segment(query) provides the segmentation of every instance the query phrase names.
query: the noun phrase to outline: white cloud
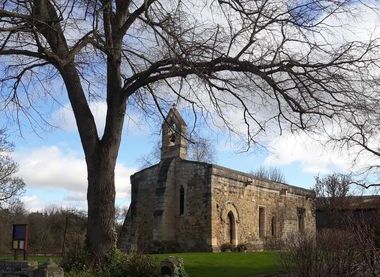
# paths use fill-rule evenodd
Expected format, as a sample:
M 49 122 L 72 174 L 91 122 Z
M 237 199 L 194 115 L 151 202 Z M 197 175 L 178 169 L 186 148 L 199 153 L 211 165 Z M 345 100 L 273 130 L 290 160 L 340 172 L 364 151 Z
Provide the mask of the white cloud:
M 23 178 L 28 187 L 34 188 L 65 189 L 68 195 L 62 200 L 69 202 L 86 200 L 87 180 L 86 166 L 84 158 L 79 157 L 69 150 L 64 150 L 55 146 L 36 148 L 29 151 L 15 153 L 15 157 L 20 167 L 18 175 Z M 130 175 L 137 171 L 133 168 L 128 168 L 117 162 L 115 173 L 116 199 L 125 199 L 129 197 L 130 193 Z M 26 198 L 25 201 L 28 201 L 28 205 L 32 207 L 39 205 L 37 198 Z
M 73 153 L 65 153 L 59 148 L 55 146 L 51 146 L 49 147 L 43 147 L 24 152 L 17 152 L 15 156 L 20 166 L 19 175 L 24 179 L 26 183 L 32 186 L 47 187 L 56 187 L 65 188 L 71 190 L 82 191 L 86 184 L 86 172 L 84 160 L 76 157 Z
M 68 104 L 59 109 L 53 114 L 52 118 L 53 124 L 61 128 L 66 131 L 76 131 L 77 129 L 75 118 L 71 106 Z M 107 108 L 106 102 L 90 102 L 90 108 L 92 112 L 99 132 L 103 132 L 105 123 Z
M 340 13 L 333 16 L 328 17 L 324 24 L 327 26 L 334 26 L 331 33 L 325 31 L 324 35 L 327 35 L 333 41 L 340 43 L 350 41 L 366 41 L 374 38 L 379 37 L 380 33 L 379 25 L 380 21 L 379 15 L 377 11 L 378 6 L 374 9 L 370 7 L 372 5 L 364 5 L 360 2 L 350 4 L 350 12 Z
M 32 196 L 25 196 L 21 197 L 21 201 L 22 201 L 26 209 L 27 210 L 32 212 L 40 210 L 47 206 L 47 202 L 46 204 L 42 199 L 35 195 L 30 195 Z
M 77 132 L 77 127 L 74 115 L 71 106 L 67 104 L 55 111 L 52 116 L 51 120 L 52 124 L 68 132 Z M 89 106 L 94 117 L 98 132 L 98 134 L 100 137 L 103 133 L 106 121 L 107 107 L 106 102 L 98 101 L 100 102 L 90 102 Z M 141 118 L 141 116 L 134 111 L 126 115 L 124 127 L 128 128 L 134 132 L 142 132 L 146 131 L 147 126 L 142 126 L 144 125 L 140 123 L 145 121 Z
M 284 135 L 273 138 L 268 145 L 269 154 L 265 160 L 265 163 L 272 166 L 287 165 L 294 163 L 299 163 L 303 171 L 315 174 L 321 173 L 322 174 L 336 172 L 358 171 L 371 165 L 375 164 L 379 164 L 379 159 L 367 152 L 362 152 L 360 147 L 351 146 L 350 148 L 342 147 L 329 143 L 327 137 L 321 134 L 312 136 L 302 132 L 296 133 L 285 133 Z
M 81 197 L 73 197 L 75 198 L 67 197 L 62 197 L 62 199 L 58 201 L 56 199 L 54 200 L 46 196 L 33 194 L 29 195 L 21 196 L 21 200 L 24 205 L 26 210 L 30 212 L 40 211 L 47 210 L 50 208 L 66 208 L 70 209 L 74 208 L 80 210 L 87 210 L 87 205 L 85 195 L 80 194 Z

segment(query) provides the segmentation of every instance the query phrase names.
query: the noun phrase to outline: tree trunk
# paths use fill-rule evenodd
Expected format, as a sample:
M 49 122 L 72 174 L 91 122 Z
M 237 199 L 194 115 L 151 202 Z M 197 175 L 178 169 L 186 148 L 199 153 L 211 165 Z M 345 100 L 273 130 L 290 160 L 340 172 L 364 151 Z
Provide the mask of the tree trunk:
M 103 137 L 99 139 L 95 122 L 84 93 L 80 78 L 74 62 L 69 63 L 62 68 L 58 67 L 63 76 L 75 117 L 86 159 L 88 179 L 87 201 L 88 205 L 87 242 L 92 259 L 94 265 L 100 264 L 107 253 L 111 250 L 115 243 L 114 223 L 115 207 L 115 185 L 114 181 L 116 161 L 120 144 L 126 108 L 127 96 L 121 90 L 120 64 L 121 58 L 121 45 L 122 37 L 118 42 L 115 38 L 113 55 L 109 55 L 107 59 L 107 109 L 106 122 Z
M 95 260 L 91 261 L 95 264 L 101 263 L 106 254 L 111 250 L 115 243 L 114 225 L 115 205 L 115 190 L 114 177 L 116 158 L 107 151 L 97 151 L 92 158 L 87 160 L 88 178 L 88 189 L 87 193 L 88 211 L 87 236 L 87 241 L 90 253 Z

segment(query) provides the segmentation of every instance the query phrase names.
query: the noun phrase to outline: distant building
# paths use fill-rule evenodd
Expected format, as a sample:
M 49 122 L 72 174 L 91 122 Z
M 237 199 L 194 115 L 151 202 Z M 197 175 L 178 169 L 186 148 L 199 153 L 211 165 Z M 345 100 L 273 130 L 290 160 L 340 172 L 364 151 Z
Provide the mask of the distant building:
M 377 229 L 378 234 L 380 235 L 380 196 L 374 195 L 369 195 L 367 196 L 351 196 L 335 198 L 318 198 L 316 209 L 316 224 L 317 230 L 328 229 L 344 229 L 351 228 L 355 225 L 367 225 Z
M 251 175 L 212 164 L 186 160 L 187 154 L 186 124 L 177 109 L 173 106 L 162 126 L 162 138 L 161 159 L 160 163 L 142 170 L 131 176 L 132 191 L 131 202 L 118 242 L 119 247 L 125 251 L 136 250 L 146 252 L 211 251 L 220 251 L 220 247 L 225 243 L 229 243 L 233 245 L 246 244 L 249 248 L 262 249 L 266 239 L 275 238 L 282 239 L 293 233 L 304 233 L 315 234 L 314 194 L 309 190 L 284 184 L 258 179 Z

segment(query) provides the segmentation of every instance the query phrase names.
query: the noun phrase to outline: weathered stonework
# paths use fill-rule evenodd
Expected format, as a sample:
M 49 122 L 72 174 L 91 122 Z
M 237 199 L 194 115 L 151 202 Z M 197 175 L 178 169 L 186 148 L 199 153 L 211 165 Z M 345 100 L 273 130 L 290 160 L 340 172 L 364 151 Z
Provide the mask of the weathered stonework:
M 64 273 L 63 269 L 56 264 L 51 260 L 48 260 L 50 261 L 46 263 L 38 266 L 38 262 L 34 261 L 0 261 L 0 277 L 21 277 L 19 276 L 26 277 L 64 277 Z
M 34 261 L 0 261 L 0 277 L 17 277 L 22 276 L 29 277 L 33 277 L 33 271 L 37 269 L 38 265 L 38 263 Z
M 233 213 L 235 222 L 234 238 L 232 244 L 237 245 L 241 243 L 248 244 L 254 249 L 262 249 L 264 241 L 269 238 L 284 239 L 291 234 L 300 232 L 304 232 L 311 235 L 315 235 L 315 226 L 314 203 L 313 194 L 308 190 L 279 183 L 256 179 L 253 176 L 218 166 L 212 165 L 212 206 L 211 210 L 212 218 L 212 246 L 214 250 L 218 250 L 222 244 L 230 242 L 229 230 L 226 230 L 227 215 L 230 211 Z M 259 208 L 263 209 L 263 218 L 264 226 L 261 237 L 259 233 Z M 299 230 L 299 223 L 298 211 L 304 208 L 304 213 L 303 222 L 304 226 L 303 230 Z
M 173 136 L 172 132 L 163 125 L 163 139 L 162 158 L 160 163 L 136 173 L 131 176 L 132 191 L 131 203 L 118 242 L 120 248 L 126 251 L 163 252 L 194 251 L 219 251 L 222 244 L 229 243 L 236 245 L 244 243 L 254 249 L 262 249 L 267 238 L 284 239 L 291 234 L 301 232 L 315 235 L 314 197 L 311 191 L 285 184 L 260 180 L 248 174 L 211 164 L 185 160 L 186 146 L 183 139 L 184 133 L 176 134 L 176 139 L 170 142 L 169 135 Z M 183 119 L 179 118 L 179 113 L 173 108 L 168 117 L 167 122 L 172 125 L 174 117 L 177 125 L 172 128 L 182 132 L 186 129 Z

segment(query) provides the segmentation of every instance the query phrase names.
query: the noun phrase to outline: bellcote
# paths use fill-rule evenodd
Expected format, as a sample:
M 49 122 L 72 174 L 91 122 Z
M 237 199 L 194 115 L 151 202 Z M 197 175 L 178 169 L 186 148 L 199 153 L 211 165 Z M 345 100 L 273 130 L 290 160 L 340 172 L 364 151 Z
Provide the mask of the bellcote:
M 176 158 L 187 159 L 187 150 L 186 131 L 187 125 L 178 111 L 175 105 L 173 105 L 168 114 L 165 120 L 162 125 L 162 139 L 161 156 L 161 160 L 172 158 Z

